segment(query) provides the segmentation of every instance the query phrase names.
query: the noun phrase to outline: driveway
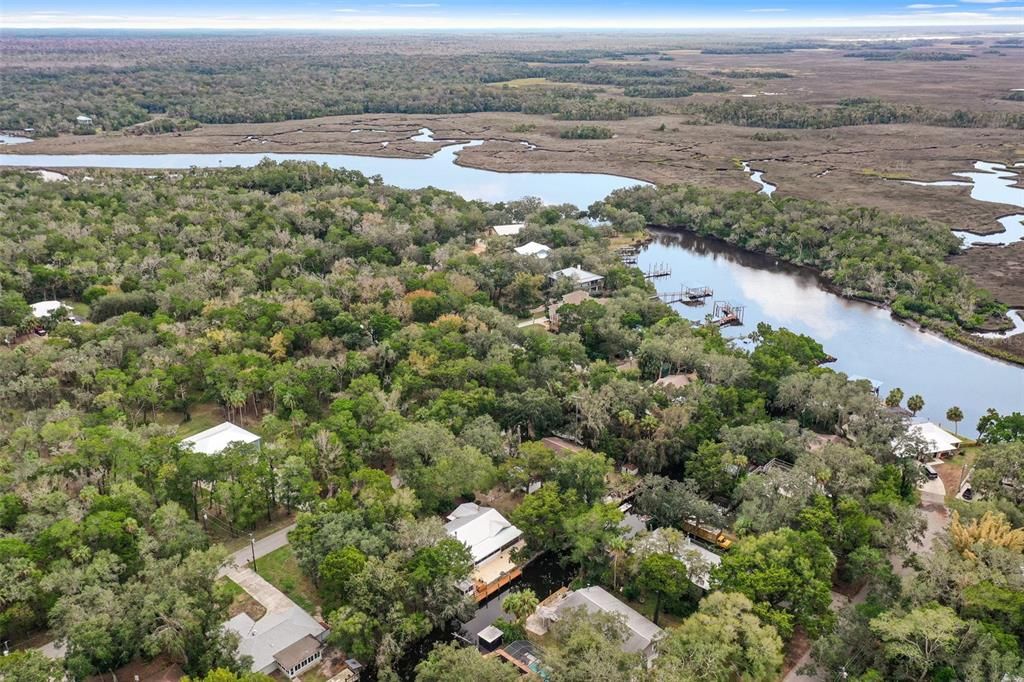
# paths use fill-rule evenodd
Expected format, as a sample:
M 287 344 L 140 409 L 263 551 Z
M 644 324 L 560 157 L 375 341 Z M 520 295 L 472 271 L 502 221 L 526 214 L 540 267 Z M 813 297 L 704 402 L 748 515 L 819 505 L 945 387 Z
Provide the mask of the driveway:
M 255 541 L 255 554 L 258 559 L 288 544 L 287 534 L 296 527 L 292 524 L 260 539 Z M 239 567 L 245 567 L 252 559 L 253 549 L 250 545 L 230 555 L 228 563 L 218 572 L 219 577 L 228 576 L 228 572 L 232 564 Z
M 230 555 L 228 561 L 218 572 L 218 577 L 227 577 L 236 583 L 265 608 L 267 614 L 283 611 L 297 606 L 291 599 L 248 567 L 248 563 L 252 560 L 253 547 L 249 546 Z M 288 544 L 287 534 L 295 528 L 295 523 L 255 541 L 255 554 L 258 559 Z M 46 657 L 57 660 L 63 659 L 66 648 L 50 641 L 37 649 Z

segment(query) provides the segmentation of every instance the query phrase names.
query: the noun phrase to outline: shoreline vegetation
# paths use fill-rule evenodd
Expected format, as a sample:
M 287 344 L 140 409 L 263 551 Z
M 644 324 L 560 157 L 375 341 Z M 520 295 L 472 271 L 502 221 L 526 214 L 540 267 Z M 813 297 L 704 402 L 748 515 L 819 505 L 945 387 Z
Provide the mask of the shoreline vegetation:
M 1024 356 L 986 344 L 969 333 L 1012 328 L 1007 306 L 995 300 L 991 293 L 973 284 L 961 269 L 945 262 L 946 257 L 959 253 L 958 241 L 948 227 L 928 221 L 904 217 L 862 207 L 838 206 L 815 201 L 790 198 L 770 199 L 751 192 L 731 192 L 687 186 L 654 186 L 618 190 L 590 210 L 615 225 L 634 224 L 639 220 L 652 227 L 685 230 L 703 237 L 711 237 L 751 252 L 772 256 L 793 265 L 810 268 L 838 295 L 884 307 L 898 320 L 908 321 L 969 348 L 1018 365 L 1024 365 Z

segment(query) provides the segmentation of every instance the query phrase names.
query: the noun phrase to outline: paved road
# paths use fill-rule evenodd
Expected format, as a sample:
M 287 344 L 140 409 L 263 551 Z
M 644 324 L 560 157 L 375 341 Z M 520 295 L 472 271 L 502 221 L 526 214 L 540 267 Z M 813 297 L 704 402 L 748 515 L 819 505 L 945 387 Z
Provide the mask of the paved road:
M 255 540 L 255 554 L 257 559 L 288 544 L 287 534 L 296 527 L 292 524 L 260 539 Z M 226 576 L 233 565 L 244 568 L 252 559 L 253 550 L 249 545 L 230 555 L 228 563 L 219 572 L 218 576 Z

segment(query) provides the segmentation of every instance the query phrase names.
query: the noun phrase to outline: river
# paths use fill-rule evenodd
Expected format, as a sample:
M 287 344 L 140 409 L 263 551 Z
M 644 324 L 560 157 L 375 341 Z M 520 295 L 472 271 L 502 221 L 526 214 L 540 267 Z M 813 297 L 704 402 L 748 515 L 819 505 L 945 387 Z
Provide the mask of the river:
M 726 334 L 739 336 L 749 332 L 761 321 L 810 335 L 822 343 L 828 353 L 838 358 L 835 369 L 881 381 L 883 393 L 900 386 L 908 396 L 919 392 L 926 402 L 922 415 L 938 423 L 945 422 L 945 411 L 953 405 L 959 406 L 966 416 L 959 429 L 972 434 L 978 418 L 990 407 L 1004 412 L 1024 410 L 1024 370 L 960 347 L 893 320 L 887 311 L 862 303 L 846 300 L 826 290 L 811 272 L 779 263 L 770 257 L 743 252 L 722 243 L 685 234 L 662 234 L 640 255 L 639 267 L 645 270 L 657 262 L 671 265 L 673 276 L 655 280 L 660 291 L 676 291 L 682 286 L 711 286 L 717 299 L 745 306 L 745 326 L 727 329 Z M 570 203 L 583 208 L 617 189 L 642 183 L 619 176 L 583 173 L 500 173 L 456 165 L 456 153 L 483 140 L 450 144 L 432 156 L 410 159 L 330 154 L 175 154 L 41 155 L 0 154 L 0 165 L 39 168 L 101 167 L 110 168 L 168 168 L 252 166 L 264 158 L 313 161 L 381 176 L 385 182 L 408 189 L 430 185 L 476 199 L 501 202 L 534 195 L 549 203 Z M 978 167 L 976 173 L 961 174 L 976 187 L 1001 187 L 1003 192 L 1023 192 L 1007 184 L 1013 172 L 1003 167 Z M 712 310 L 711 301 L 703 307 L 675 306 L 684 317 L 699 321 Z M 432 140 L 430 130 L 422 129 L 415 140 Z M 763 193 L 769 188 L 761 177 Z M 993 200 L 988 194 L 978 200 Z
M 176 153 L 162 154 L 91 154 L 69 155 L 31 154 L 0 154 L 0 166 L 53 169 L 62 168 L 188 169 L 192 167 L 209 168 L 257 165 L 262 159 L 309 161 L 362 172 L 368 176 L 380 175 L 386 183 L 409 189 L 431 186 L 455 192 L 466 198 L 491 202 L 509 201 L 528 196 L 538 197 L 548 204 L 570 203 L 583 208 L 604 198 L 614 190 L 648 183 L 620 176 L 592 173 L 542 173 L 522 172 L 502 173 L 461 166 L 454 163 L 460 150 L 482 144 L 481 140 L 449 144 L 433 155 L 414 159 L 337 154 L 299 153 L 235 153 L 213 154 Z M 424 128 L 411 140 L 428 141 L 434 140 L 431 130 Z
M 952 427 L 945 418 L 946 409 L 956 404 L 966 415 L 959 431 L 973 435 L 978 418 L 990 407 L 1004 413 L 1024 409 L 1024 373 L 1022 369 L 979 354 L 894 320 L 888 311 L 868 304 L 849 300 L 829 292 L 813 272 L 779 262 L 772 257 L 746 252 L 724 243 L 683 232 L 655 231 L 656 239 L 639 254 L 638 266 L 642 271 L 662 262 L 670 267 L 673 275 L 653 280 L 660 292 L 678 291 L 684 287 L 710 286 L 715 296 L 702 306 L 673 305 L 683 317 L 699 321 L 712 312 L 714 299 L 745 306 L 743 327 L 725 327 L 724 336 L 737 337 L 750 333 L 760 321 L 809 335 L 820 342 L 827 353 L 838 358 L 832 369 L 881 381 L 881 394 L 900 386 L 908 396 L 918 392 L 926 401 L 920 416 Z

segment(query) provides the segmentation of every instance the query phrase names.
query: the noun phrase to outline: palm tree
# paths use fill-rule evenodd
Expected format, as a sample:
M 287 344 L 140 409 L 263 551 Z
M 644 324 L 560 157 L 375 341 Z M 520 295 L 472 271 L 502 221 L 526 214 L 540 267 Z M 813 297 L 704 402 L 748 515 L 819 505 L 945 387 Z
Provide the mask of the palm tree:
M 907 399 L 907 408 L 912 412 L 914 416 L 924 407 L 925 403 L 923 398 L 920 394 L 916 394 Z
M 534 612 L 539 604 L 539 600 L 533 590 L 529 589 L 511 591 L 506 597 L 502 605 L 502 610 L 515 616 L 517 624 L 522 624 L 528 616 Z
M 622 561 L 626 557 L 627 545 L 626 541 L 622 536 L 617 536 L 608 541 L 608 549 L 612 557 L 612 567 L 613 587 L 614 591 L 618 589 L 618 580 Z
M 958 423 L 963 420 L 964 416 L 962 410 L 957 406 L 953 406 L 948 409 L 946 413 L 946 418 L 955 424 L 955 432 L 958 436 Z

